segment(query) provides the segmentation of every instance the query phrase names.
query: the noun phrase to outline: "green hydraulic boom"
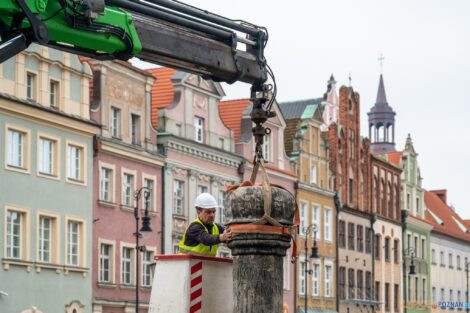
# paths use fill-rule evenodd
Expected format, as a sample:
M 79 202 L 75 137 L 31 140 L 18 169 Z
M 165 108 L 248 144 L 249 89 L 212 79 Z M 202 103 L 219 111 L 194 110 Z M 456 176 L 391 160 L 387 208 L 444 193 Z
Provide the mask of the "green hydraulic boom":
M 270 131 L 262 126 L 267 119 L 276 115 L 271 110 L 276 94 L 276 86 L 273 74 L 266 62 L 263 52 L 269 37 L 266 28 L 257 26 L 247 22 L 229 19 L 174 0 L 0 0 L 0 64 L 25 49 L 33 42 L 69 52 L 103 60 L 119 59 L 124 60 L 136 57 L 142 60 L 191 72 L 213 80 L 230 83 L 240 81 L 251 84 L 251 98 L 253 105 L 251 117 L 255 125 L 253 129 L 256 145 L 254 161 L 262 158 L 263 136 Z M 269 75 L 273 79 L 273 85 L 265 84 Z
M 103 60 L 117 59 L 126 60 L 135 57 L 150 62 L 180 69 L 202 75 L 213 80 L 229 82 L 242 81 L 256 86 L 257 91 L 261 91 L 268 74 L 264 53 L 264 48 L 268 38 L 266 29 L 246 22 L 228 19 L 177 1 L 160 0 L 0 0 L 0 63 L 28 47 L 31 42 L 35 42 L 62 50 Z

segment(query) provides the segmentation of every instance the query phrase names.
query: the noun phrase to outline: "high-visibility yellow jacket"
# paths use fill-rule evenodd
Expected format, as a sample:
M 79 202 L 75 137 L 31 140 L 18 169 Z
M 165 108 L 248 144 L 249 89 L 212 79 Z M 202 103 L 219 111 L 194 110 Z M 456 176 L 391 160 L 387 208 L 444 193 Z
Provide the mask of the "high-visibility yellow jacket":
M 185 245 L 186 234 L 189 227 L 185 231 L 181 240 L 179 243 L 179 254 L 192 254 L 196 255 L 215 256 L 217 252 L 218 248 L 218 244 L 210 246 L 204 245 L 206 244 L 200 243 L 195 246 L 189 246 Z M 214 223 L 212 230 L 212 235 L 219 235 L 219 227 Z M 202 221 L 197 218 L 189 225 L 195 222 L 201 224 L 206 232 L 209 233 L 207 228 Z

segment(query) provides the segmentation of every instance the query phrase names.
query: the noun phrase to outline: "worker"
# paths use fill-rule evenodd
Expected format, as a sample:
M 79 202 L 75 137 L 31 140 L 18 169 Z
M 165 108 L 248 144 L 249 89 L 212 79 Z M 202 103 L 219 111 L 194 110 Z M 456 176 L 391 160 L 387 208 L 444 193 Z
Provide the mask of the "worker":
M 195 206 L 197 214 L 197 218 L 187 227 L 179 244 L 179 254 L 190 254 L 210 256 L 215 256 L 218 249 L 218 245 L 222 242 L 226 242 L 232 238 L 232 234 L 230 230 L 214 222 L 216 209 L 219 207 L 214 197 L 208 193 L 202 193 L 195 199 Z

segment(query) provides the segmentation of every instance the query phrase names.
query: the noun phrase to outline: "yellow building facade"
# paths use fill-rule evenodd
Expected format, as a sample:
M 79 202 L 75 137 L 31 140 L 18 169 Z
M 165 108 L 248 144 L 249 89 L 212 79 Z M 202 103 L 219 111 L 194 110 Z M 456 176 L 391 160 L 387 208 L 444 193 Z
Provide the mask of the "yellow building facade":
M 299 234 L 296 239 L 297 241 L 298 257 L 296 261 L 296 312 L 331 312 L 336 311 L 336 214 L 334 203 L 334 193 L 330 187 L 330 177 L 328 167 L 327 146 L 320 129 L 322 122 L 322 113 L 320 107 L 320 99 L 282 103 L 281 108 L 286 119 L 285 141 L 286 151 L 290 157 L 292 167 L 297 174 L 296 195 L 300 216 Z M 312 257 L 313 246 L 318 248 L 317 256 Z

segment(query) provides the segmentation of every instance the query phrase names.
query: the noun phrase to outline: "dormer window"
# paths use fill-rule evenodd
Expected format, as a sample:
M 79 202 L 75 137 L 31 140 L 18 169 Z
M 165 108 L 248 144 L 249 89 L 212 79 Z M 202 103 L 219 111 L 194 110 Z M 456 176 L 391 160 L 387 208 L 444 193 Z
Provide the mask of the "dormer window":
M 195 140 L 198 142 L 202 143 L 204 140 L 204 119 L 200 117 L 196 116 L 194 119 L 195 135 Z

